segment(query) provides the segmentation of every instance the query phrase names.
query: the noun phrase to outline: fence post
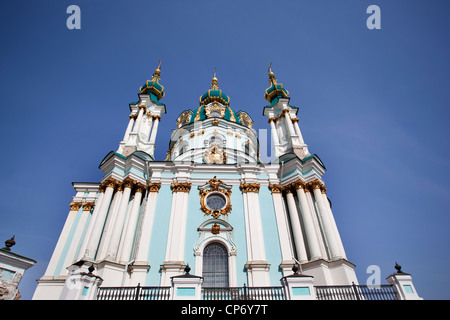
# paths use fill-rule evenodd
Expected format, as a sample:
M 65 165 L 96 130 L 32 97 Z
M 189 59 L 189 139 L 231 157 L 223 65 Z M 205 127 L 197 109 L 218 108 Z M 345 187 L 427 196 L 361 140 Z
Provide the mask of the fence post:
M 244 300 L 248 300 L 247 289 L 245 282 L 243 288 L 244 293 L 243 297 L 244 295 Z
M 140 288 L 140 283 L 138 283 L 136 290 L 135 296 L 135 300 L 139 300 L 139 296 L 141 287 Z
M 314 277 L 306 275 L 298 274 L 298 269 L 295 265 L 292 269 L 294 272 L 292 275 L 286 276 L 280 279 L 285 291 L 285 295 L 287 300 L 317 300 L 315 290 L 313 285 Z
M 389 275 L 386 279 L 393 287 L 397 294 L 397 298 L 400 300 L 423 300 L 423 298 L 419 297 L 415 288 L 413 284 L 411 275 L 402 271 L 401 270 L 401 266 L 396 263 L 395 269 L 396 267 L 397 272 Z
M 187 273 L 176 276 L 171 276 L 172 290 L 172 300 L 201 300 L 201 286 L 203 282 L 203 277 L 193 275 L 189 274 L 190 268 L 187 264 L 185 271 Z
M 358 289 L 357 284 L 356 286 L 354 282 L 352 282 L 353 291 L 354 291 L 356 299 L 359 300 L 361 300 L 358 292 Z

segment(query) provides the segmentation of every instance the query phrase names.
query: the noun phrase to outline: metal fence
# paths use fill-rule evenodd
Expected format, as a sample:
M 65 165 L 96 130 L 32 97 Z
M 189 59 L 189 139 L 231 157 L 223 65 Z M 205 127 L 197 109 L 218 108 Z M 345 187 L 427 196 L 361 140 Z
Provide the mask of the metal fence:
M 377 286 L 357 285 L 356 284 L 343 286 L 314 286 L 317 300 L 398 300 L 397 294 L 392 285 L 381 285 Z M 203 287 L 201 296 L 202 300 L 286 300 L 284 287 L 248 287 L 244 285 L 243 287 L 231 287 L 219 288 Z M 171 287 L 148 287 L 139 285 L 136 287 L 99 287 L 97 294 L 97 300 L 169 300 Z
M 381 285 L 377 286 L 357 285 L 354 284 L 349 286 L 315 286 L 316 292 L 317 300 L 397 300 L 398 298 L 396 293 L 392 286 L 393 285 Z
M 222 288 L 202 287 L 202 300 L 285 300 L 285 295 L 283 287 L 248 287 L 244 285 L 243 287 L 228 287 Z
M 148 287 L 139 285 L 136 287 L 100 287 L 97 294 L 97 300 L 169 300 L 170 296 L 170 287 Z

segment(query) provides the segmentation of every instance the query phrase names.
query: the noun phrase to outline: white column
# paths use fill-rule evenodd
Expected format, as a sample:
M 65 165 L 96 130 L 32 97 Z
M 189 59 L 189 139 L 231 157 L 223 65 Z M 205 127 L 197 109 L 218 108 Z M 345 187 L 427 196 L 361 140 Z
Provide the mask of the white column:
M 298 198 L 303 222 L 310 252 L 311 260 L 316 260 L 321 258 L 320 248 L 319 246 L 317 234 L 316 234 L 312 217 L 312 213 L 309 209 L 305 193 L 303 189 L 304 185 L 301 183 L 297 183 L 295 186 Z
M 287 127 L 290 135 L 291 137 L 296 136 L 292 121 L 290 117 L 289 111 L 286 109 L 284 110 L 283 110 L 285 121 Z
M 304 141 L 298 124 L 298 117 L 296 120 L 295 118 L 293 122 L 295 129 L 295 130 L 299 138 L 301 144 L 304 144 Z
M 125 219 L 127 211 L 130 198 L 131 190 L 135 182 L 136 181 L 130 180 L 125 180 L 123 184 L 124 188 L 123 193 L 117 214 L 116 220 L 114 224 L 110 242 L 108 247 L 107 256 L 109 259 L 116 260 L 119 246 L 121 237 L 122 230 L 124 229 Z
M 160 183 L 149 183 L 149 190 L 145 212 L 142 223 L 142 230 L 146 230 L 142 234 L 140 239 L 139 248 L 136 254 L 136 262 L 147 263 L 150 243 L 153 227 L 153 223 L 155 212 L 156 203 L 159 189 L 161 185 Z
M 77 214 L 81 215 L 79 219 L 72 239 L 67 252 L 66 257 L 63 263 L 62 268 L 64 269 L 74 263 L 76 259 L 77 250 L 80 243 L 81 237 L 85 228 L 87 219 L 90 213 L 91 205 L 89 204 L 83 204 Z M 61 275 L 65 273 L 62 269 Z
M 166 261 L 174 261 L 179 262 L 184 261 L 184 237 L 187 212 L 187 199 L 191 185 L 190 183 L 173 183 L 172 186 L 173 193 L 172 200 L 172 204 L 170 220 L 169 231 L 166 253 Z
M 124 234 L 122 238 L 124 242 L 121 249 L 119 262 L 127 263 L 130 259 L 131 253 L 134 241 L 137 224 L 139 216 L 141 200 L 142 198 L 142 194 L 145 190 L 145 186 L 140 184 L 136 185 L 136 189 L 132 205 L 126 226 L 124 228 Z
M 48 265 L 44 275 L 41 279 L 53 279 L 56 267 L 59 261 L 64 247 L 68 238 L 68 236 L 73 225 L 76 216 L 80 208 L 80 204 L 71 203 L 71 209 L 67 217 L 62 231 L 60 235 Z
M 99 244 L 105 220 L 109 207 L 116 184 L 116 180 L 112 179 L 106 181 L 106 187 L 105 194 L 103 198 L 103 202 L 100 208 L 96 214 L 95 221 L 89 240 L 86 247 L 84 259 L 87 260 L 94 260 L 96 254 L 97 248 Z
M 154 121 L 152 129 L 150 138 L 149 143 L 154 144 L 156 139 L 157 129 L 158 131 L 158 125 L 160 120 L 160 116 L 154 116 L 153 115 Z
M 274 185 L 270 184 L 269 187 L 271 189 L 274 206 L 276 220 L 279 237 L 280 246 L 281 250 L 282 260 L 280 267 L 283 271 L 284 276 L 292 267 L 293 263 L 292 257 L 294 257 L 293 249 L 290 236 L 289 228 L 289 224 L 286 211 L 283 205 L 283 201 L 282 192 L 283 187 L 280 185 Z
M 335 240 L 339 246 L 340 254 L 344 259 L 347 259 L 346 256 L 344 247 L 337 227 L 336 222 L 329 203 L 326 193 L 326 187 L 324 187 L 320 190 L 322 190 L 323 201 L 327 210 L 327 215 L 332 225 L 333 231 L 335 236 Z
M 184 237 L 186 225 L 187 209 L 187 201 L 189 192 L 192 184 L 187 182 L 178 183 L 172 183 L 172 200 L 169 226 L 166 250 L 165 259 L 161 267 L 162 271 L 161 280 L 161 286 L 165 286 L 170 285 L 170 277 L 175 276 L 180 274 L 184 268 L 184 249 L 185 239 Z
M 286 196 L 291 223 L 297 255 L 300 262 L 307 262 L 308 260 L 307 254 L 300 223 L 300 219 L 295 202 L 295 200 L 291 190 L 287 188 L 286 192 Z
M 323 200 L 322 194 L 320 189 L 321 183 L 317 181 L 313 181 L 311 184 L 316 202 L 318 206 L 319 215 L 320 215 L 326 239 L 327 239 L 327 243 L 330 253 L 331 258 L 334 259 L 342 258 L 340 255 L 338 244 L 335 239 L 337 238 L 334 235 L 333 228 L 329 218 L 327 216 L 327 210 Z
M 271 127 L 271 131 L 273 143 L 275 146 L 279 144 L 280 143 L 278 137 L 277 130 L 275 124 L 276 118 L 269 118 L 269 122 Z
M 95 224 L 95 219 L 97 218 L 98 214 L 99 211 L 103 202 L 104 194 L 104 185 L 99 186 L 100 193 L 96 201 L 93 212 L 91 214 L 91 218 L 89 222 L 89 224 L 84 236 L 79 252 L 77 260 L 79 260 L 83 258 L 84 257 L 88 242 L 93 229 L 93 227 Z
M 264 240 L 260 210 L 259 201 L 259 191 L 260 185 L 256 183 L 241 183 L 241 189 L 243 193 L 246 235 L 247 241 L 247 250 L 248 260 L 245 266 L 247 270 L 248 276 L 249 286 L 266 286 L 270 285 L 270 281 L 268 272 L 270 266 L 267 262 L 265 253 Z
M 130 114 L 130 120 L 126 129 L 126 131 L 124 135 L 123 141 L 126 142 L 128 140 L 129 134 L 131 131 L 133 127 L 135 121 L 136 115 L 132 114 Z
M 146 109 L 146 106 L 142 105 L 142 107 L 140 104 L 139 109 L 140 107 L 139 112 L 137 118 L 136 123 L 134 127 L 132 132 L 137 133 L 139 133 L 140 126 L 142 121 L 143 114 Z

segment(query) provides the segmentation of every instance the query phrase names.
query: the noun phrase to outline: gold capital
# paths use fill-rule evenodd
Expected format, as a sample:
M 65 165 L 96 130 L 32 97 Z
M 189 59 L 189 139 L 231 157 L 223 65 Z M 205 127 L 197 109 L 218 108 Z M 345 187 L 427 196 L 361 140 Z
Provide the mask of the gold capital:
M 150 193 L 151 192 L 159 192 L 161 185 L 161 183 L 151 183 L 151 181 L 148 185 Z
M 189 192 L 192 184 L 187 182 L 181 183 L 176 182 L 178 183 L 173 183 L 171 184 L 172 192 Z
M 256 183 L 241 183 L 240 186 L 243 193 L 252 192 L 259 193 L 260 184 Z
M 269 189 L 270 189 L 272 194 L 275 193 L 282 193 L 282 192 L 284 188 L 281 184 L 269 184 Z

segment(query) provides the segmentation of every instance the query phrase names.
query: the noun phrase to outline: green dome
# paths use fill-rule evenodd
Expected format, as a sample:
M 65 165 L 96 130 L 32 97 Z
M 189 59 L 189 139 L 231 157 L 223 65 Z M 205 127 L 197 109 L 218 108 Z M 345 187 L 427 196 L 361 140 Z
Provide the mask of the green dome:
M 265 90 L 265 93 L 264 98 L 270 102 L 268 103 L 272 103 L 272 101 L 276 98 L 278 98 L 282 97 L 286 98 L 289 96 L 289 92 L 283 87 L 283 84 L 278 84 L 274 74 L 271 70 L 269 64 L 269 81 L 271 84 L 271 86 Z
M 160 75 L 160 68 L 161 62 L 160 62 L 158 67 L 155 71 L 153 75 L 152 80 L 147 80 L 144 85 L 139 88 L 140 93 L 143 94 L 149 94 L 154 96 L 159 101 L 165 95 L 164 91 L 164 87 L 160 84 L 159 85 Z
M 230 99 L 227 95 L 220 90 L 218 86 L 218 79 L 214 76 L 212 80 L 211 88 L 204 94 L 199 98 L 201 106 L 209 103 L 215 101 L 227 106 L 229 105 Z

